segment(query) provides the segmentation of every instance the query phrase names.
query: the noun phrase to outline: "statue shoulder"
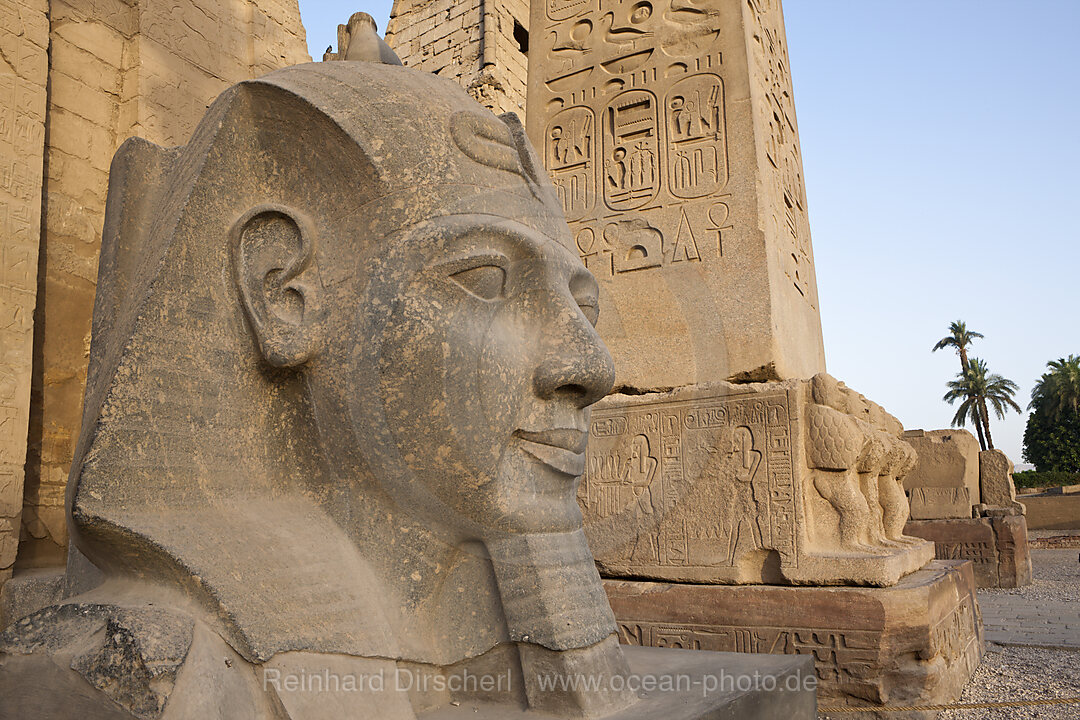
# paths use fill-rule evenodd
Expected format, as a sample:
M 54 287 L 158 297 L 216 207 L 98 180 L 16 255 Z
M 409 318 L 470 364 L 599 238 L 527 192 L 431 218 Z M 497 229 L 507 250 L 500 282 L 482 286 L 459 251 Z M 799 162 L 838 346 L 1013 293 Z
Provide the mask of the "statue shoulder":
M 128 606 L 81 602 L 50 606 L 19 620 L 0 634 L 0 718 L 78 718 L 82 720 L 129 720 L 133 718 L 158 718 L 168 720 L 276 717 L 265 693 L 261 691 L 254 669 L 208 626 L 183 611 L 149 605 Z

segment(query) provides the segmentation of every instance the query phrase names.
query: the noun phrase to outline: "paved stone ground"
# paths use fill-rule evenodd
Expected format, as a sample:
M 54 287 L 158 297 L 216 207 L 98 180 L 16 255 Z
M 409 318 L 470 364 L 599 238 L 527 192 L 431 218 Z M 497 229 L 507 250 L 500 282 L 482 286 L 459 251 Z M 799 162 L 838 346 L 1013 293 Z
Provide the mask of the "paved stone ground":
M 1008 646 L 1027 646 L 1054 649 L 1080 650 L 1080 551 L 1073 549 L 1038 549 L 1032 551 L 1034 581 L 1030 586 L 1008 590 L 986 589 L 978 591 L 979 604 L 982 611 L 987 641 Z

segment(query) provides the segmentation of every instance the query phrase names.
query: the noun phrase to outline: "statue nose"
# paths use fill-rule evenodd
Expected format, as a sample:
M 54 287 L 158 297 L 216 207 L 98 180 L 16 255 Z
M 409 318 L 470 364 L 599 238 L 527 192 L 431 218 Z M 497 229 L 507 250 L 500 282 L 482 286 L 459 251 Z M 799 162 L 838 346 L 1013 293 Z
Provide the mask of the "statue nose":
M 574 304 L 560 311 L 562 321 L 558 323 L 550 340 L 542 345 L 543 354 L 534 377 L 535 392 L 541 397 L 548 398 L 561 394 L 571 397 L 577 406 L 584 408 L 596 402 L 607 394 L 614 383 L 615 373 L 613 361 L 606 347 L 594 328 Z

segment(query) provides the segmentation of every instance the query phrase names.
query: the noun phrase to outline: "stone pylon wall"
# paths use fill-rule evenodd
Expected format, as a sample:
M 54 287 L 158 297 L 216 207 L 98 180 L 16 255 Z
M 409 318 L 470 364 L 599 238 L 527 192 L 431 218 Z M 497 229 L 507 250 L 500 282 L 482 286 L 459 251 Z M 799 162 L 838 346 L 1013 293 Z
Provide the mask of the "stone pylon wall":
M 527 70 L 527 54 L 521 50 L 523 41 L 527 44 L 530 8 L 528 0 L 395 0 L 386 32 L 386 40 L 406 66 L 433 73 L 457 81 L 479 102 L 498 114 L 512 111 L 525 118 Z
M 41 30 L 41 48 L 48 39 L 48 99 L 44 117 L 46 132 L 43 189 L 33 191 L 30 204 L 46 214 L 40 230 L 40 263 L 31 262 L 29 296 L 32 305 L 35 274 L 38 304 L 33 316 L 33 374 L 29 428 L 4 429 L 5 441 L 17 447 L 28 442 L 19 567 L 63 564 L 67 541 L 63 498 L 70 462 L 80 426 L 98 258 L 111 157 L 124 140 L 135 135 L 165 146 L 184 143 L 215 97 L 235 82 L 310 59 L 296 0 L 185 0 L 130 3 L 119 0 L 52 0 L 48 7 L 49 21 Z M 30 85 L 44 100 L 46 67 L 44 61 Z M 0 482 L 0 497 L 7 505 L 20 495 Z M 28 376 L 30 352 L 19 356 L 21 373 Z M 38 249 L 37 216 L 29 245 L 29 253 Z
M 33 329 L 40 219 L 49 34 L 46 0 L 0 0 L 0 584 L 10 576 L 18 543 L 30 391 Z

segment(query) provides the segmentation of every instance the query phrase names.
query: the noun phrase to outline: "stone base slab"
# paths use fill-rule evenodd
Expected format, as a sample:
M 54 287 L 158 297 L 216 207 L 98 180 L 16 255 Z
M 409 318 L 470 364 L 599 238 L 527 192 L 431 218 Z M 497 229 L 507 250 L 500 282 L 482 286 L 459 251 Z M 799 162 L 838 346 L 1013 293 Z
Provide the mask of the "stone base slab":
M 817 717 L 812 665 L 809 658 L 748 657 L 737 653 L 702 652 L 644 647 L 625 648 L 631 674 L 627 681 L 647 685 L 636 705 L 604 718 L 610 720 L 717 720 L 735 718 L 743 720 L 813 720 Z M 505 706 L 463 702 L 459 706 L 445 707 L 419 716 L 421 720 L 508 720 L 515 717 L 536 718 L 536 713 L 524 711 L 508 711 Z
M 818 700 L 822 706 L 860 707 L 939 704 L 955 700 L 981 660 L 984 647 L 981 616 L 976 599 L 972 563 L 937 560 L 889 588 L 841 587 L 724 586 L 614 580 L 604 580 L 624 644 L 716 651 L 809 655 L 814 658 L 818 680 Z
M 776 582 L 813 586 L 831 585 L 844 586 L 866 583 L 873 585 L 893 582 L 925 566 L 934 558 L 934 548 L 920 539 L 908 539 L 910 543 L 889 548 L 888 553 L 873 554 L 863 551 L 808 552 L 799 558 L 797 567 L 779 568 L 778 555 L 763 555 L 762 562 L 720 567 L 705 564 L 678 566 L 597 560 L 602 575 L 618 577 L 659 577 L 681 583 L 720 584 L 760 584 L 754 579 L 764 577 Z
M 1033 580 L 1028 541 L 1026 518 L 1022 515 L 962 519 L 912 520 L 905 525 L 905 534 L 934 541 L 937 559 L 972 561 L 977 587 L 1015 588 L 1029 584 Z

